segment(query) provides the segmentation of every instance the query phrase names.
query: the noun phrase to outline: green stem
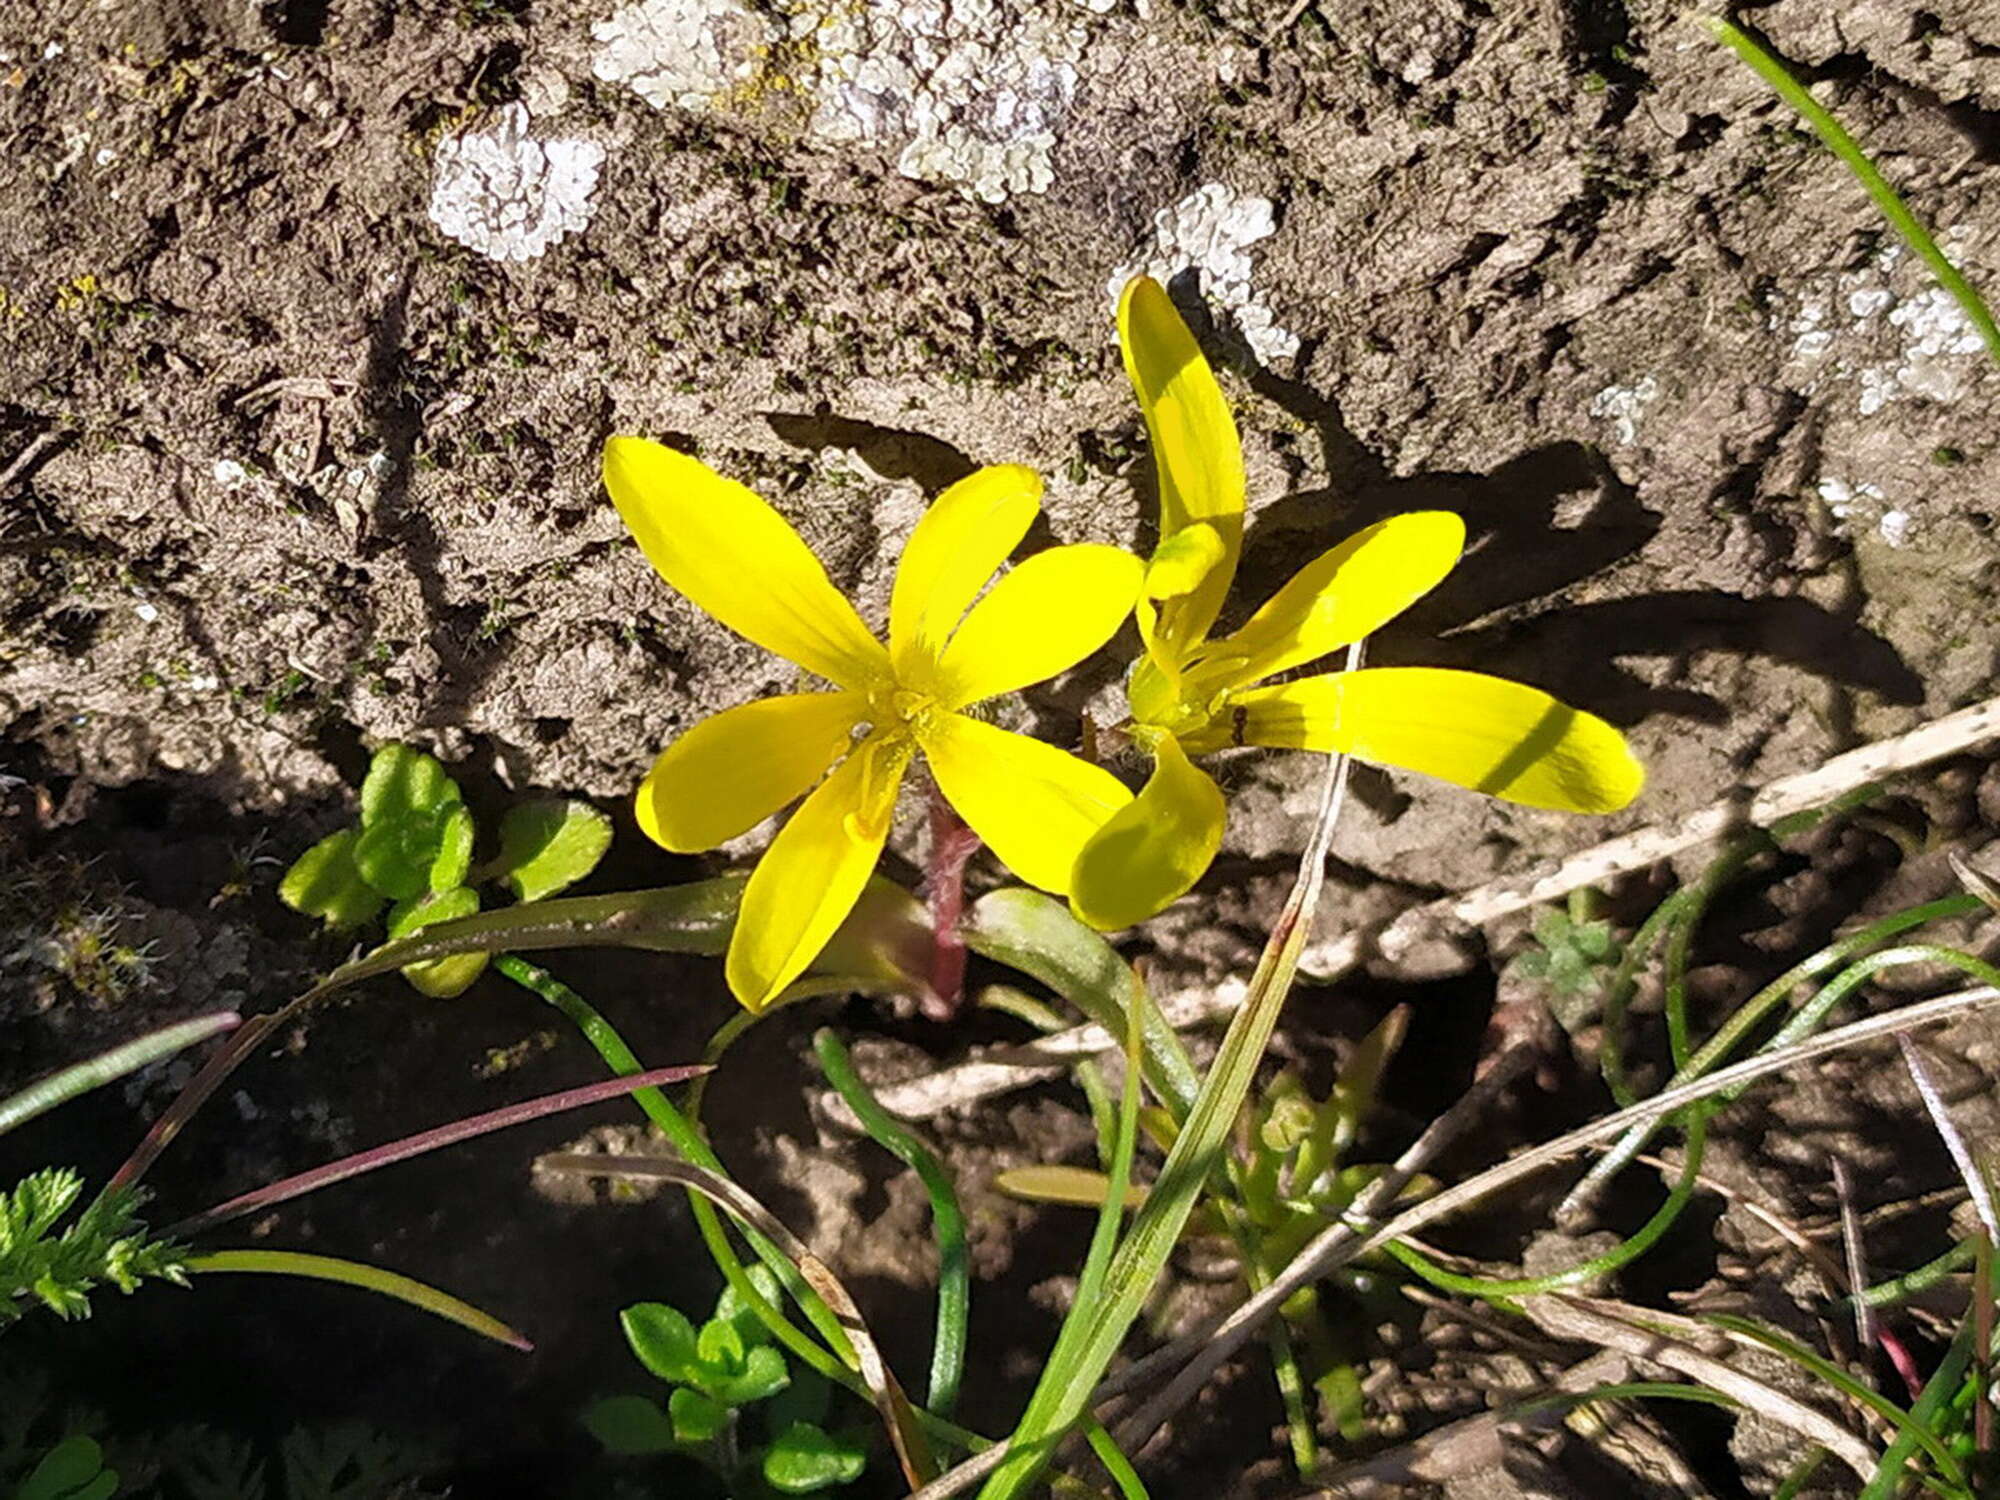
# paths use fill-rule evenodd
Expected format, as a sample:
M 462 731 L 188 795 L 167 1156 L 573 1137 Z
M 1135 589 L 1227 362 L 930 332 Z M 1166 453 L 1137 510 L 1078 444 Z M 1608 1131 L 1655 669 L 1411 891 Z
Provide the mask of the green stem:
M 1704 19 L 1716 36 L 1735 51 L 1754 70 L 1808 123 L 1828 149 L 1846 165 L 1906 243 L 1920 256 L 1980 333 L 1991 356 L 2000 362 L 2000 330 L 1979 293 L 1962 276 L 1849 133 L 1768 50 L 1742 29 L 1717 16 Z
M 838 1357 L 832 1358 L 763 1297 L 732 1248 L 718 1213 L 706 1199 L 690 1192 L 689 1201 L 703 1240 L 728 1284 L 783 1346 L 821 1375 L 867 1397 L 866 1385 L 854 1374 L 853 1351 L 832 1312 L 799 1280 L 796 1268 L 780 1249 L 747 1230 L 744 1238 L 796 1299 Z M 495 956 L 495 970 L 566 1015 L 616 1075 L 625 1077 L 643 1070 L 639 1060 L 608 1020 L 576 992 L 547 971 L 513 954 Z M 722 1176 L 729 1174 L 700 1133 L 657 1087 L 635 1091 L 633 1099 L 687 1161 Z
M 936 1415 L 949 1417 L 957 1402 L 965 1360 L 969 1295 L 968 1257 L 964 1218 L 951 1179 L 934 1154 L 878 1102 L 853 1067 L 845 1048 L 831 1030 L 822 1029 L 814 1035 L 814 1051 L 828 1080 L 873 1140 L 897 1157 L 916 1174 L 928 1194 L 939 1255 L 938 1313 L 926 1404 Z

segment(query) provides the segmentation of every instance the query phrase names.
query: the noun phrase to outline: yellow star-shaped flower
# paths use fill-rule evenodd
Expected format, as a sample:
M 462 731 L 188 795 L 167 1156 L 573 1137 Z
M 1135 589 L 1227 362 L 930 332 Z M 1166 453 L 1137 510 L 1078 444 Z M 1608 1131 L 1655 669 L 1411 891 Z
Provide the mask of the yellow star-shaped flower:
M 886 646 L 870 631 L 793 528 L 764 499 L 692 458 L 642 438 L 612 437 L 604 450 L 604 481 L 624 521 L 661 577 L 733 631 L 833 684 L 832 690 L 782 695 L 731 708 L 692 727 L 662 752 L 636 795 L 637 820 L 650 837 L 673 852 L 703 851 L 745 832 L 803 794 L 806 800 L 776 836 L 747 883 L 725 966 L 731 992 L 752 1011 L 767 1007 L 815 958 L 857 901 L 885 842 L 901 778 L 920 751 L 945 798 L 1018 878 L 1065 895 L 1078 854 L 1091 835 L 1133 798 L 1112 774 L 1057 748 L 994 726 L 964 712 L 977 703 L 1060 674 L 1105 644 L 1134 605 L 1144 568 L 1135 557 L 1107 545 L 1063 545 L 1030 557 L 987 587 L 1038 514 L 1042 482 L 1032 470 L 1012 465 L 983 468 L 947 489 L 922 517 L 902 554 L 892 589 Z
M 1119 332 L 1124 361 L 1147 422 L 1160 478 L 1161 536 L 1136 611 L 1147 651 L 1129 682 L 1132 738 L 1155 758 L 1154 772 L 1135 801 L 1111 817 L 1085 847 L 1071 881 L 1071 903 L 1082 918 L 1106 930 L 1145 919 L 1191 888 L 1215 856 L 1226 820 L 1222 793 L 1188 757 L 1244 744 L 1340 753 L 1433 776 L 1519 804 L 1589 813 L 1611 812 L 1629 803 L 1643 785 L 1643 769 L 1612 726 L 1530 687 L 1478 673 L 1430 668 L 1378 668 L 1316 675 L 1270 685 L 1270 679 L 1347 646 L 1386 623 L 1436 586 L 1460 560 L 1464 523 L 1450 512 L 1412 512 L 1373 525 L 1309 562 L 1236 631 L 1210 639 L 1240 558 L 1246 485 L 1238 433 L 1213 373 L 1162 287 L 1141 276 L 1120 297 Z

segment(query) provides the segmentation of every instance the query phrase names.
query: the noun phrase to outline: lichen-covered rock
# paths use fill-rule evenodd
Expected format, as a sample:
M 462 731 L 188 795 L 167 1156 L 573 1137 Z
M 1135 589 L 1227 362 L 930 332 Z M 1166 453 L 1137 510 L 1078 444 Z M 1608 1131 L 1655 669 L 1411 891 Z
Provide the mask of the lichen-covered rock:
M 579 139 L 538 139 L 530 135 L 527 109 L 518 103 L 505 106 L 490 129 L 446 137 L 437 148 L 429 217 L 442 233 L 480 254 L 499 261 L 526 261 L 540 256 L 567 234 L 579 232 L 590 222 L 604 150 L 597 142 Z

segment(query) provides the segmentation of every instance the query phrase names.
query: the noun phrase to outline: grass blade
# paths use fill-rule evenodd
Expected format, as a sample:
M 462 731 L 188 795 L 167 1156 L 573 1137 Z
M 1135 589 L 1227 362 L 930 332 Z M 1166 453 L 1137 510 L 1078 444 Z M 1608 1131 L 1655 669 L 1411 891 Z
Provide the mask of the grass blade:
M 853 1067 L 845 1048 L 831 1031 L 823 1029 L 814 1034 L 814 1048 L 824 1074 L 872 1139 L 898 1158 L 916 1174 L 928 1194 L 939 1255 L 938 1310 L 926 1404 L 935 1415 L 949 1417 L 956 1403 L 964 1367 L 969 1305 L 969 1270 L 964 1218 L 951 1179 L 938 1159 L 913 1133 L 881 1107 Z
M 1849 133 L 1770 52 L 1748 33 L 1721 17 L 1705 17 L 1705 21 L 1716 36 L 1738 54 L 1813 129 L 1827 148 L 1847 166 L 1904 241 L 1921 257 L 1980 334 L 1990 354 L 2000 362 L 2000 329 L 1978 292 L 1963 277 Z
M 1080 1298 L 1064 1324 L 1043 1375 L 1010 1442 L 1008 1454 L 981 1490 L 982 1500 L 1016 1500 L 1032 1488 L 1051 1459 L 1056 1443 L 1084 1416 L 1090 1396 L 1148 1297 L 1207 1182 L 1224 1163 L 1228 1140 L 1295 975 L 1322 885 L 1326 856 L 1345 791 L 1347 760 L 1336 756 L 1330 762 L 1320 811 L 1291 893 L 1272 930 L 1241 1006 L 1147 1199 L 1110 1261 L 1101 1294 L 1087 1303 Z M 1358 666 L 1359 646 L 1349 649 L 1348 669 Z
M 62 1069 L 0 1101 L 0 1135 L 49 1110 L 170 1055 L 239 1026 L 241 1016 L 228 1011 L 211 1013 L 156 1030 L 77 1064 Z
M 222 1223 L 256 1213 L 363 1174 L 493 1132 L 626 1095 L 638 1089 L 682 1082 L 706 1070 L 695 1065 L 665 1068 L 562 1091 L 479 1114 L 403 1138 L 254 1189 L 186 1219 L 166 1233 L 186 1238 Z
M 184 1263 L 187 1270 L 198 1273 L 242 1273 L 287 1275 L 357 1287 L 409 1304 L 493 1340 L 525 1352 L 532 1352 L 533 1345 L 524 1335 L 468 1303 L 407 1276 L 359 1263 L 330 1257 L 286 1251 L 222 1250 L 191 1257 Z

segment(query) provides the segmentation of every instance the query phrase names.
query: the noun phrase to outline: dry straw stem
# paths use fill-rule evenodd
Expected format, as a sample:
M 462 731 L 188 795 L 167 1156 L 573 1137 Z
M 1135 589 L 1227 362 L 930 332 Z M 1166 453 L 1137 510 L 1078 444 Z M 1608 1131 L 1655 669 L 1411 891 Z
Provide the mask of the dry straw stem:
M 1562 1426 L 1572 1413 L 1567 1403 L 1532 1401 L 1466 1418 L 1425 1434 L 1422 1438 L 1343 1466 L 1325 1477 L 1326 1495 L 1369 1496 L 1382 1487 L 1436 1485 L 1500 1467 L 1510 1455 L 1509 1437 Z M 1557 1374 L 1544 1395 L 1579 1395 L 1605 1385 L 1627 1381 L 1631 1363 L 1625 1354 L 1607 1349 Z
M 1325 982 L 1355 969 L 1372 951 L 1395 957 L 1430 935 L 1478 927 L 1497 918 L 1561 899 L 1576 889 L 1627 875 L 1750 826 L 1764 826 L 1827 804 L 1872 782 L 1946 758 L 2000 736 L 2000 698 L 1992 698 L 1901 734 L 1846 752 L 1809 771 L 1773 781 L 1760 790 L 1743 789 L 1687 816 L 1617 837 L 1564 859 L 1543 873 L 1508 877 L 1410 910 L 1386 925 L 1360 929 L 1305 947 L 1300 963 L 1301 976 Z M 877 1092 L 883 1107 L 907 1119 L 926 1118 L 1057 1074 L 1082 1057 L 1116 1050 L 1122 1042 L 1101 1027 L 1089 1024 Z M 1176 1028 L 1233 1015 L 1248 992 L 1244 980 L 1232 978 L 1204 991 L 1160 997 L 1161 1009 Z
M 1205 1385 L 1210 1375 L 1236 1353 L 1290 1295 L 1385 1243 L 1417 1232 L 1502 1191 L 1568 1157 L 1613 1138 L 1634 1124 L 1658 1119 L 1686 1105 L 1861 1042 L 1952 1019 L 2000 1002 L 2000 990 L 1983 986 L 1953 993 L 1839 1028 L 1779 1051 L 1757 1056 L 1607 1116 L 1499 1164 L 1408 1209 L 1386 1223 L 1370 1226 L 1349 1221 L 1325 1229 L 1266 1287 L 1221 1321 L 1199 1328 L 1168 1347 L 1191 1350 L 1192 1356 L 1180 1374 L 1138 1413 L 1121 1424 L 1116 1435 L 1121 1449 L 1135 1455 L 1158 1427 Z
M 1524 1299 L 1521 1309 L 1530 1320 L 1552 1335 L 1622 1353 L 1641 1365 L 1662 1367 L 1727 1396 L 1746 1408 L 1781 1424 L 1836 1456 L 1865 1480 L 1873 1476 L 1878 1458 L 1869 1445 L 1825 1414 L 1743 1371 L 1708 1349 L 1729 1346 L 1731 1336 L 1690 1318 L 1612 1301 L 1559 1294 L 1546 1294 Z

